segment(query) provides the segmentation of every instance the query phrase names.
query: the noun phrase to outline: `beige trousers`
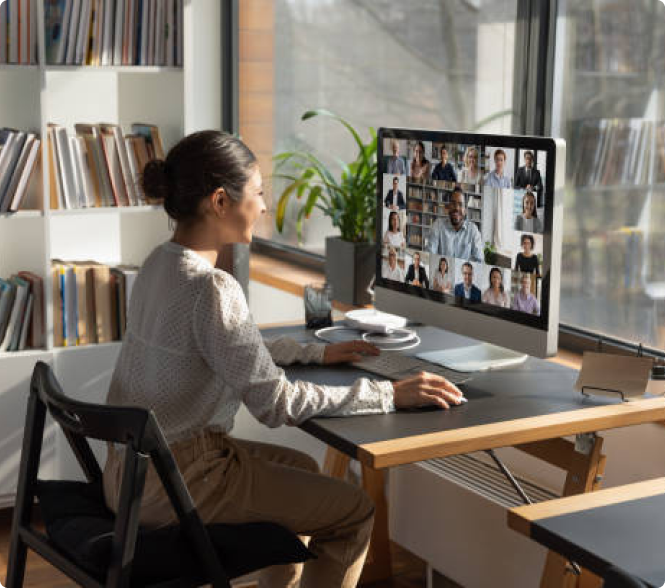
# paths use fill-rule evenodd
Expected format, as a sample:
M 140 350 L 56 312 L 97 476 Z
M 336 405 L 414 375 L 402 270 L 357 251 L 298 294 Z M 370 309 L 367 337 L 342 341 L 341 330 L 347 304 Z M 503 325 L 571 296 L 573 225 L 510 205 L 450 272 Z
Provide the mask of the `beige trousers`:
M 299 585 L 304 588 L 351 587 L 356 586 L 364 563 L 371 534 L 374 508 L 372 502 L 362 489 L 340 480 L 321 475 L 316 462 L 306 454 L 289 448 L 235 439 L 221 433 L 204 431 L 196 437 L 173 444 L 171 449 L 198 511 L 204 523 L 237 523 L 261 521 L 275 522 L 304 537 L 311 537 L 309 547 L 318 557 L 304 564 L 274 566 L 261 571 L 260 587 L 278 588 Z M 141 524 L 156 527 L 176 523 L 176 517 L 152 463 L 148 469 L 140 515 Z M 122 474 L 122 454 L 110 448 L 104 474 L 104 490 L 107 504 L 112 511 L 117 511 Z

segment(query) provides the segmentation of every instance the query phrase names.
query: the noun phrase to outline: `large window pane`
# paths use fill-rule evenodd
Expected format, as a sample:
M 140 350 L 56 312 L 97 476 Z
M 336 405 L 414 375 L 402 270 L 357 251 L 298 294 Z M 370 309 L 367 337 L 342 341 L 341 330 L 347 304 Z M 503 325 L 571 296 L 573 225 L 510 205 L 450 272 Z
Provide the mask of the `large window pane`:
M 568 150 L 562 281 L 561 321 L 585 329 L 661 348 L 665 347 L 665 149 L 663 74 L 665 60 L 665 6 L 658 0 L 568 0 L 559 2 L 553 133 L 567 138 Z
M 300 122 L 301 113 L 313 108 L 328 108 L 348 119 L 367 139 L 369 127 L 390 126 L 509 133 L 520 114 L 513 111 L 516 0 L 420 0 L 416 3 L 393 0 L 243 0 L 240 6 L 241 39 L 240 90 L 241 135 L 260 156 L 264 174 L 268 176 L 269 154 L 296 147 L 310 150 L 334 167 L 336 159 L 354 159 L 357 150 L 345 129 L 331 121 L 320 119 Z M 305 225 L 301 246 L 310 251 L 323 252 L 325 236 L 337 233 L 326 218 L 314 215 Z M 291 206 L 283 235 L 275 231 L 273 214 L 267 215 L 258 235 L 278 241 L 298 246 L 294 224 L 297 205 Z M 281 187 L 276 181 L 272 191 L 278 195 Z

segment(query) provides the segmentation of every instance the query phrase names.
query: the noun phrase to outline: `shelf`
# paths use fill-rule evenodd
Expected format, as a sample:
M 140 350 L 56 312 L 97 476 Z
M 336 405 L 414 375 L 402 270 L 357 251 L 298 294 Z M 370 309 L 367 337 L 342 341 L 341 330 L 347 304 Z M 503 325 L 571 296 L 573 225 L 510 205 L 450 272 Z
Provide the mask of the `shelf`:
M 647 76 L 647 72 L 613 72 L 594 70 L 575 70 L 575 75 L 586 77 L 607 78 L 620 78 L 633 79 Z
M 79 65 L 47 65 L 42 69 L 47 72 L 80 72 L 127 73 L 142 73 L 144 74 L 153 73 L 157 74 L 167 72 L 183 73 L 183 67 L 167 66 L 101 66 Z
M 32 64 L 27 65 L 13 64 L 0 64 L 0 71 L 40 71 L 40 66 Z
M 163 205 L 146 205 L 144 206 L 133 206 L 111 207 L 96 207 L 76 209 L 66 209 L 50 210 L 49 214 L 53 216 L 93 215 L 102 214 L 132 214 L 137 213 L 163 210 Z
M 122 341 L 112 341 L 107 343 L 97 344 L 90 344 L 74 346 L 60 347 L 54 347 L 52 351 L 56 354 L 72 352 L 73 350 L 92 349 L 111 349 L 120 346 L 122 343 Z
M 19 358 L 25 358 L 42 356 L 46 354 L 50 353 L 50 350 L 42 349 L 27 349 L 20 351 L 6 351 L 0 352 L 0 359 Z
M 40 210 L 20 210 L 22 211 L 14 212 L 0 213 L 0 219 L 9 219 L 34 218 L 43 217 L 44 213 Z

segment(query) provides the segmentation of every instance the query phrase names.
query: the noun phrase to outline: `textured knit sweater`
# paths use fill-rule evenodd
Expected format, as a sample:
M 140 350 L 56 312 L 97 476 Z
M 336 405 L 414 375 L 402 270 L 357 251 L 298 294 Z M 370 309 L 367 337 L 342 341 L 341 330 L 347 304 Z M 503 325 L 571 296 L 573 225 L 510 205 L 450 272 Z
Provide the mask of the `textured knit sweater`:
M 282 337 L 272 341 L 264 341 L 249 312 L 242 289 L 231 275 L 214 267 L 195 252 L 173 242 L 166 242 L 155 249 L 145 262 L 135 282 L 128 311 L 126 333 L 112 379 L 106 403 L 113 405 L 137 406 L 153 409 L 169 443 L 189 437 L 206 427 L 229 433 L 242 402 L 259 421 L 269 426 L 296 425 L 311 417 L 382 413 L 394 410 L 392 383 L 360 379 L 351 386 L 339 387 L 324 386 L 302 381 L 290 382 L 277 364 L 322 363 L 324 346 L 317 344 L 302 345 L 289 338 Z

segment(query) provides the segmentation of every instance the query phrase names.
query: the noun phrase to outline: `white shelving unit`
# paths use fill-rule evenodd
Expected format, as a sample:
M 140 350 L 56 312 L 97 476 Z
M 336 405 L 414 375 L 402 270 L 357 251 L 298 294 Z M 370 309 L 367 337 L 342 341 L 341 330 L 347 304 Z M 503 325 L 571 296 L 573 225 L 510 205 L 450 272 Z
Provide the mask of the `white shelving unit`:
M 75 210 L 49 210 L 49 180 L 46 149 L 41 150 L 41 168 L 36 170 L 28 200 L 29 208 L 18 213 L 0 215 L 0 276 L 8 276 L 21 270 L 33 271 L 44 278 L 47 348 L 14 353 L 0 353 L 0 508 L 12 505 L 15 492 L 29 383 L 34 363 L 40 359 L 50 363 L 67 394 L 74 398 L 96 402 L 104 400 L 120 343 L 68 348 L 53 348 L 52 297 L 50 259 L 81 260 L 92 259 L 105 263 L 141 264 L 152 249 L 170 236 L 167 218 L 161 207 L 153 206 Z M 64 66 L 44 65 L 44 0 L 38 0 L 38 51 L 40 66 L 0 65 L 0 125 L 38 133 L 43 141 L 46 136 L 46 124 L 52 122 L 65 126 L 70 133 L 74 133 L 74 123 L 119 123 L 126 132 L 133 121 L 158 124 L 166 151 L 183 136 L 198 130 L 221 127 L 221 76 L 220 3 L 216 0 L 184 0 L 183 27 L 184 55 L 182 68 L 128 66 L 116 67 Z M 77 471 L 63 436 L 53 431 L 44 447 L 48 459 L 42 475 L 68 475 Z

